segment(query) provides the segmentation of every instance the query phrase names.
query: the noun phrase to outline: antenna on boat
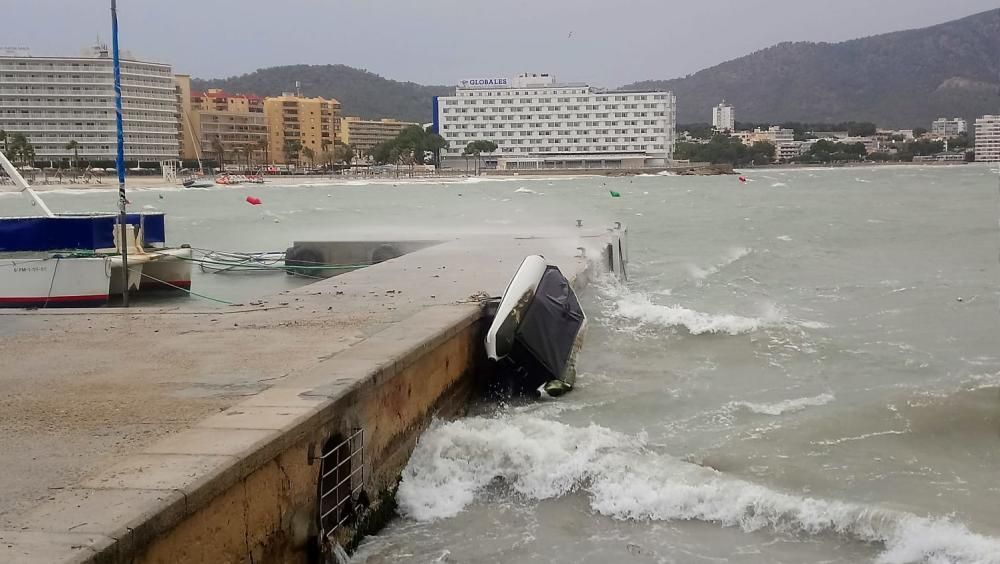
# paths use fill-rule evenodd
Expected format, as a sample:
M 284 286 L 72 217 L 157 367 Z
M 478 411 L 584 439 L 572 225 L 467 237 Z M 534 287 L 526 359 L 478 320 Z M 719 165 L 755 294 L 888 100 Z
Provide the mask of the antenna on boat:
M 22 192 L 27 192 L 36 204 L 44 213 L 48 217 L 55 217 L 55 214 L 51 211 L 40 197 L 31 188 L 20 173 L 6 157 L 1 151 L 0 153 L 0 165 L 4 169 L 15 184 L 20 187 Z
M 117 0 L 111 0 L 112 34 L 112 47 L 115 99 L 117 138 L 117 147 L 116 166 L 119 183 L 119 212 L 120 234 L 120 250 L 122 261 L 123 288 L 122 292 L 123 306 L 128 308 L 129 273 L 127 256 L 128 252 L 127 231 L 127 213 L 126 206 L 124 148 L 123 119 L 120 63 L 117 12 Z

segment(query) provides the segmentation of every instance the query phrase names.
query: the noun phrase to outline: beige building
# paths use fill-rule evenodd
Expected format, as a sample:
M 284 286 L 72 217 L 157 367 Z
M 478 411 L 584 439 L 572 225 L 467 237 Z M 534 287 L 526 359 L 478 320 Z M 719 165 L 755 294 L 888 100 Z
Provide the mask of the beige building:
M 229 165 L 255 166 L 267 162 L 267 123 L 265 118 L 263 98 L 254 95 L 231 94 L 218 89 L 210 89 L 205 92 L 190 92 L 190 78 L 178 75 L 177 80 L 182 116 L 181 122 L 182 126 L 181 155 L 184 159 L 209 159 Z
M 420 124 L 409 122 L 404 122 L 394 119 L 366 120 L 359 117 L 344 117 L 341 121 L 339 141 L 352 145 L 356 153 L 363 155 L 367 153 L 377 145 L 383 142 L 396 138 L 402 130 L 413 125 L 421 126 Z
M 267 124 L 269 156 L 272 163 L 304 165 L 322 162 L 324 153 L 332 151 L 340 126 L 340 103 L 335 99 L 307 98 L 286 93 L 277 97 L 269 97 L 264 100 L 264 112 Z
M 174 78 L 178 110 L 179 114 L 178 119 L 178 130 L 179 152 L 178 156 L 182 159 L 195 159 L 194 141 L 195 139 L 192 129 L 193 126 L 190 118 L 191 112 L 191 80 L 190 75 L 181 74 L 177 74 Z

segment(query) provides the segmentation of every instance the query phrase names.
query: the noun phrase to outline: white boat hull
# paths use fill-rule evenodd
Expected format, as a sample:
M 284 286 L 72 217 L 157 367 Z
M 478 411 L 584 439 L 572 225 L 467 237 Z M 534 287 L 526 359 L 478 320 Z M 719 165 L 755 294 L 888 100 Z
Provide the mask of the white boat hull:
M 193 254 L 190 248 L 166 249 L 147 250 L 128 255 L 129 283 L 129 290 L 142 292 L 160 290 L 188 291 L 191 286 L 191 267 Z M 110 291 L 113 296 L 122 293 L 122 260 L 118 254 L 112 257 L 112 274 L 110 282 Z
M 525 258 L 506 289 L 493 321 L 486 335 L 485 344 L 487 354 L 490 359 L 497 360 L 504 357 L 508 354 L 513 343 L 514 334 L 526 307 L 530 304 L 539 283 L 546 269 L 547 264 L 545 258 L 539 255 L 532 255 Z
M 59 258 L 52 256 L 30 258 L 0 258 L 0 307 L 15 308 L 79 307 L 102 306 L 108 301 L 111 266 L 110 259 L 101 257 Z

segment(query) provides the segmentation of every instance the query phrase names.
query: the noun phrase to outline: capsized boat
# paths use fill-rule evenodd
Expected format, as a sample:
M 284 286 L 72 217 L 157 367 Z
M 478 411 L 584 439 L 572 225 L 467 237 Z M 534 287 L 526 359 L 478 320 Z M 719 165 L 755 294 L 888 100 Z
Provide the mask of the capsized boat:
M 587 318 L 569 282 L 555 265 L 550 265 L 541 255 L 532 255 L 525 258 L 510 282 L 497 308 L 496 314 L 485 338 L 486 355 L 497 364 L 498 379 L 494 388 L 503 393 L 517 395 L 536 394 L 540 387 L 552 396 L 560 396 L 571 390 L 576 381 L 576 358 L 582 346 L 586 331 Z

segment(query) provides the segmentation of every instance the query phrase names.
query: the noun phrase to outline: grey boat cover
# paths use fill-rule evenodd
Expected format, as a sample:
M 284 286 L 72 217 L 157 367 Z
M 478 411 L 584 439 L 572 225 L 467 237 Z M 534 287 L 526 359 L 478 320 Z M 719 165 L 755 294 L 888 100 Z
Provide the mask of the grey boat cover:
M 530 359 L 515 359 L 530 365 L 534 364 L 548 372 L 548 377 L 544 377 L 540 374 L 532 374 L 533 378 L 543 382 L 551 380 L 562 380 L 565 376 L 566 369 L 574 352 L 574 343 L 585 321 L 585 316 L 576 296 L 567 280 L 556 267 L 550 265 L 546 269 L 537 287 L 534 297 L 517 329 L 515 350 L 520 348 L 534 358 Z

